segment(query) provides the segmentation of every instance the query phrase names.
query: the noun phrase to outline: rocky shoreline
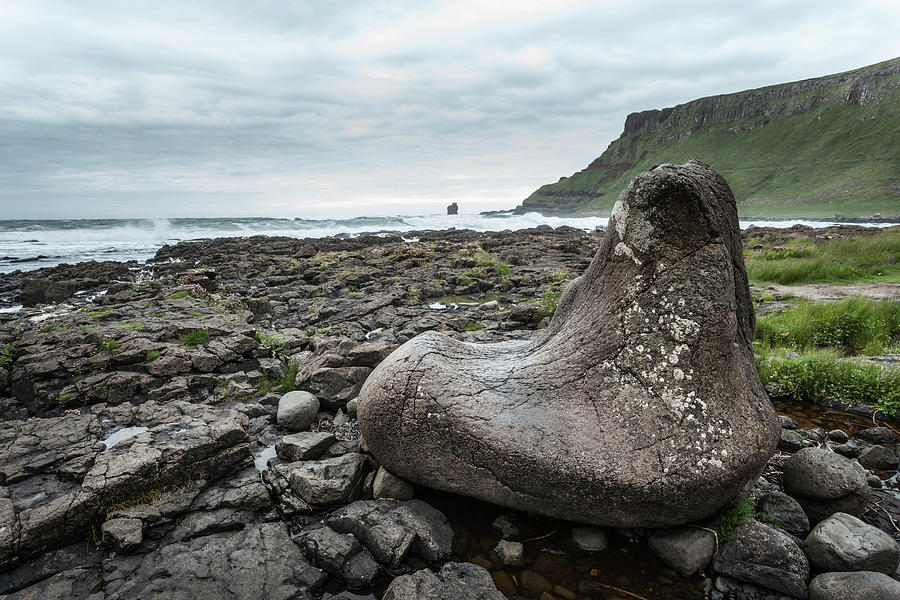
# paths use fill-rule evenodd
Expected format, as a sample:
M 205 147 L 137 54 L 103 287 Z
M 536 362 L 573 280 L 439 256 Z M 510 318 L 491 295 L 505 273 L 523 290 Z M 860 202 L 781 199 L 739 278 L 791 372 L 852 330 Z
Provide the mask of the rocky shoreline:
M 348 239 L 237 238 L 187 242 L 162 248 L 149 264 L 88 263 L 0 276 L 0 298 L 28 307 L 0 317 L 0 597 L 124 598 L 217 595 L 223 598 L 332 598 L 346 588 L 384 598 L 574 598 L 629 597 L 614 588 L 656 598 L 844 598 L 848 590 L 873 589 L 868 598 L 896 598 L 900 502 L 881 482 L 896 486 L 897 446 L 891 429 L 845 431 L 804 428 L 783 417 L 780 447 L 751 493 L 753 519 L 735 528 L 732 540 L 719 539 L 715 522 L 668 530 L 600 530 L 503 510 L 491 535 L 462 536 L 427 490 L 413 487 L 381 468 L 361 440 L 355 418 L 356 396 L 374 367 L 403 342 L 434 329 L 464 341 L 524 340 L 546 325 L 564 284 L 586 269 L 603 234 L 563 227 L 494 233 L 462 231 L 424 232 L 413 242 L 375 235 Z M 638 539 L 666 563 L 640 581 L 609 582 L 591 557 Z M 753 235 L 829 237 L 867 234 L 863 226 L 755 231 Z M 553 537 L 563 538 L 572 555 L 553 548 Z

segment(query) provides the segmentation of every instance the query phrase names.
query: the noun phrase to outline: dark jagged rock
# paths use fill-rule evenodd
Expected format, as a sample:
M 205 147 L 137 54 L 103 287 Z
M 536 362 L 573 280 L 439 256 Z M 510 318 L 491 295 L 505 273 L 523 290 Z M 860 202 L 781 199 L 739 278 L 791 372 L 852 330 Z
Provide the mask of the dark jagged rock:
M 292 542 L 283 523 L 267 523 L 248 526 L 238 531 L 218 533 L 167 545 L 147 554 L 107 561 L 103 576 L 105 597 L 111 600 L 124 600 L 132 598 L 216 598 L 226 600 L 310 600 L 326 579 L 326 575 L 306 561 L 300 548 Z
M 599 251 L 585 274 L 566 289 L 549 329 L 534 340 L 484 345 L 466 344 L 437 333 L 427 333 L 402 346 L 375 369 L 360 393 L 358 411 L 361 431 L 374 455 L 391 471 L 412 482 L 567 519 L 603 525 L 671 526 L 710 516 L 755 481 L 778 441 L 778 422 L 757 375 L 750 346 L 754 324 L 733 197 L 725 181 L 706 165 L 693 161 L 681 166 L 664 165 L 635 178 L 619 199 Z
M 458 205 L 456 202 L 454 202 L 447 206 L 447 215 L 457 215 L 459 210 Z
M 440 572 L 436 574 L 426 568 L 409 575 L 396 578 L 384 593 L 383 600 L 417 600 L 427 598 L 431 600 L 457 600 L 463 598 L 470 600 L 504 600 L 505 596 L 497 589 L 488 570 L 474 564 L 450 562 L 443 566 Z

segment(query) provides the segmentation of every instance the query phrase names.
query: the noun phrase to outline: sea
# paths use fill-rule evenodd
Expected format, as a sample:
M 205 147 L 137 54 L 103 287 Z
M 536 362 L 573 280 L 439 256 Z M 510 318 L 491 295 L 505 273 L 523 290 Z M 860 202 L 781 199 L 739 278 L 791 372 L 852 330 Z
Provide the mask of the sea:
M 0 274 L 90 260 L 135 261 L 142 262 L 153 257 L 163 245 L 190 240 L 261 235 L 303 238 L 318 238 L 330 236 L 357 236 L 365 234 L 398 235 L 408 239 L 423 231 L 455 228 L 482 231 L 516 230 L 544 225 L 555 227 L 565 225 L 590 231 L 607 226 L 608 217 L 565 217 L 545 216 L 538 213 L 502 214 L 438 214 L 320 219 L 252 217 L 229 218 L 87 219 L 55 220 L 0 220 Z M 746 220 L 740 222 L 742 228 L 753 226 L 788 227 L 797 224 L 819 227 L 842 224 L 838 221 L 815 221 L 798 219 L 778 221 Z M 890 223 L 872 223 L 871 226 L 888 226 Z

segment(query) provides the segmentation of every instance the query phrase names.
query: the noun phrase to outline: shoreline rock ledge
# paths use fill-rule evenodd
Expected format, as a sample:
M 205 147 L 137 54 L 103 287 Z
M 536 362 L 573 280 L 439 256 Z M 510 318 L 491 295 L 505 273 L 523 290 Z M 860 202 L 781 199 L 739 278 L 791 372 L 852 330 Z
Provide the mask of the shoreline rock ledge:
M 711 516 L 755 482 L 778 443 L 779 423 L 755 370 L 751 343 L 755 321 L 743 260 L 734 196 L 723 178 L 707 165 L 693 160 L 683 165 L 660 165 L 635 177 L 618 198 L 602 243 L 587 271 L 565 289 L 549 327 L 530 340 L 487 344 L 466 344 L 436 332 L 423 333 L 400 347 L 375 369 L 359 393 L 359 427 L 372 453 L 390 472 L 416 483 L 554 517 L 604 526 L 670 527 Z

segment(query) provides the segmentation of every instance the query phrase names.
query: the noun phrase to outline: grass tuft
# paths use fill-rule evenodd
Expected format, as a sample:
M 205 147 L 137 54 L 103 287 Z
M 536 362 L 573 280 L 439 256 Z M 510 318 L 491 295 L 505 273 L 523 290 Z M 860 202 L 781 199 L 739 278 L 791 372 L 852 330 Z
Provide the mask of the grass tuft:
M 204 328 L 191 331 L 180 335 L 179 339 L 182 343 L 184 347 L 189 349 L 206 344 L 210 339 L 210 334 L 208 330 Z

